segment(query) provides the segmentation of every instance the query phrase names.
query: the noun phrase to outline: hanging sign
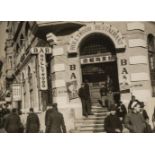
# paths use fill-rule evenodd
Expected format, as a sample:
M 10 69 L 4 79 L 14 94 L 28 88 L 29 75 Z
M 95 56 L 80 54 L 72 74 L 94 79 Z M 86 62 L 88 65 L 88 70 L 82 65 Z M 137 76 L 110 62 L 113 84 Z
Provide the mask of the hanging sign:
M 12 97 L 13 101 L 21 101 L 22 99 L 21 89 L 21 85 L 19 84 L 13 84 L 12 87 Z
M 47 90 L 48 89 L 47 82 L 47 77 L 46 62 L 45 53 L 39 53 L 38 56 L 39 70 L 39 78 L 40 90 Z
M 43 53 L 48 54 L 52 54 L 52 48 L 50 47 L 34 47 L 30 49 L 31 54 L 36 54 Z

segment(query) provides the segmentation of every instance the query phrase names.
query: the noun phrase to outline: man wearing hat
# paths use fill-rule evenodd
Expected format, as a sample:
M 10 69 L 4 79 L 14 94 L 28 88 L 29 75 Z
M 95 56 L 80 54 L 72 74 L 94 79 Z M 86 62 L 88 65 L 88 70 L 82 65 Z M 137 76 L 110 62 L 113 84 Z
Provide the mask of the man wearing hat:
M 140 112 L 141 110 L 141 106 L 139 102 L 135 101 L 131 104 L 131 112 L 130 112 L 126 115 L 125 122 L 125 127 L 132 133 L 144 133 L 145 131 L 146 126 L 144 118 Z
M 122 123 L 121 122 L 119 118 L 116 114 L 116 107 L 113 103 L 110 108 L 110 115 L 109 113 L 105 119 L 104 124 L 105 131 L 108 133 L 121 133 L 123 129 Z
M 55 103 L 51 106 L 53 106 L 53 109 L 51 113 L 49 113 L 49 115 L 46 126 L 47 128 L 47 132 L 50 133 L 66 133 L 66 128 L 64 120 L 63 114 L 59 112 L 57 107 L 57 103 Z

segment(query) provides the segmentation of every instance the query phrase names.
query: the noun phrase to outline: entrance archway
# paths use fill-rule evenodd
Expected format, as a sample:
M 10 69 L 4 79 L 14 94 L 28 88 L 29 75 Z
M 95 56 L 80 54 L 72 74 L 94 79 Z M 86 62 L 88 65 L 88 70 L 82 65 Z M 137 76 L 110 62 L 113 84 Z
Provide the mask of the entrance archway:
M 99 91 L 101 87 L 102 83 L 106 83 L 107 88 L 112 90 L 114 92 L 118 92 L 119 90 L 118 72 L 117 63 L 116 51 L 115 46 L 111 39 L 107 36 L 102 34 L 103 33 L 94 33 L 87 35 L 81 42 L 79 48 L 80 56 L 82 79 L 83 82 L 87 80 L 90 86 L 90 90 L 91 98 L 93 104 L 96 104 L 99 99 L 100 99 L 100 95 Z M 115 99 L 119 99 L 119 96 L 116 96 Z

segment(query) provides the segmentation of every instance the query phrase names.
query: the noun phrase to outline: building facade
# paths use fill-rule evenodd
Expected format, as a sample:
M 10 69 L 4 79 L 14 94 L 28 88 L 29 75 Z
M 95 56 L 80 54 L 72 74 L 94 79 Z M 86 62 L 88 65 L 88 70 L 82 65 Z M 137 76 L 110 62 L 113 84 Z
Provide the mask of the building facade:
M 132 95 L 135 95 L 138 100 L 144 101 L 150 117 L 153 111 L 155 95 L 155 43 L 154 39 L 155 33 L 155 26 L 154 22 L 8 22 L 7 33 L 8 31 L 8 38 L 6 42 L 6 60 L 7 62 L 6 69 L 7 89 L 11 91 L 12 105 L 23 111 L 23 113 L 27 113 L 29 108 L 32 107 L 39 113 L 43 113 L 48 105 L 57 102 L 60 110 L 64 115 L 66 124 L 68 129 L 69 130 L 74 128 L 74 120 L 78 118 L 82 117 L 81 106 L 80 100 L 78 96 L 78 90 L 80 87 L 81 83 L 87 80 L 89 83 L 92 103 L 97 105 L 96 101 L 100 98 L 99 93 L 99 89 L 102 83 L 107 82 L 111 85 L 114 92 L 120 92 L 120 97 L 123 102 L 127 106 Z
M 5 52 L 5 43 L 7 36 L 6 30 L 7 26 L 7 23 L 5 22 L 0 22 L 0 104 L 5 104 L 5 97 L 7 92 L 6 91 L 6 79 L 5 81 L 6 75 L 5 73 L 6 69 L 6 59 L 5 55 L 6 57 Z

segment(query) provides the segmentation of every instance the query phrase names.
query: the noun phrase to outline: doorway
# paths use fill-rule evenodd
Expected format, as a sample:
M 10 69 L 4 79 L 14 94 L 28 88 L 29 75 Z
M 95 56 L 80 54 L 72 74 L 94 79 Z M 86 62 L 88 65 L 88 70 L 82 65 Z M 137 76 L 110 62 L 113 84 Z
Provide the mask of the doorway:
M 94 33 L 89 35 L 85 38 L 83 40 L 80 47 L 80 54 L 81 66 L 82 80 L 83 82 L 87 80 L 89 84 L 92 104 L 96 104 L 101 97 L 100 96 L 100 90 L 102 83 L 106 83 L 110 80 L 110 86 L 113 92 L 119 92 L 119 87 L 118 72 L 116 54 L 115 48 L 113 43 L 110 39 L 109 37 L 105 36 L 103 34 L 95 33 Z M 120 98 L 117 94 L 117 96 L 114 96 L 114 99 L 118 100 Z M 109 58 L 111 59 L 106 59 Z

